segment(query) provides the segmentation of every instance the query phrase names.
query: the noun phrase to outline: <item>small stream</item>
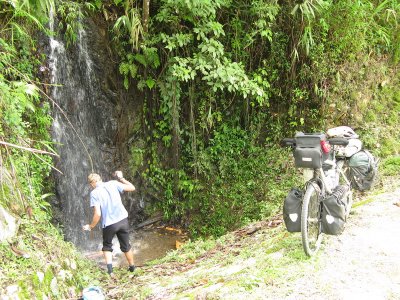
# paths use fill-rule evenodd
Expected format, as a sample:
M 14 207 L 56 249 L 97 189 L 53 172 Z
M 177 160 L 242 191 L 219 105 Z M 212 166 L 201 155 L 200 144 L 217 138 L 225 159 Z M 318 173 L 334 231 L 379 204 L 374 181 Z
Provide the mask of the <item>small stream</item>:
M 142 266 L 147 262 L 164 257 L 168 252 L 177 249 L 176 246 L 184 240 L 185 236 L 178 231 L 174 230 L 169 230 L 166 228 L 157 227 L 155 228 L 141 229 L 137 231 L 133 231 L 130 236 L 130 243 L 131 243 L 134 256 L 135 266 Z M 113 241 L 113 266 L 119 267 L 123 267 L 127 266 L 126 258 L 119 248 L 118 240 L 115 238 Z M 97 245 L 97 246 L 98 251 L 90 251 L 83 253 L 86 257 L 95 261 L 101 266 L 105 265 L 101 249 L 102 244 Z

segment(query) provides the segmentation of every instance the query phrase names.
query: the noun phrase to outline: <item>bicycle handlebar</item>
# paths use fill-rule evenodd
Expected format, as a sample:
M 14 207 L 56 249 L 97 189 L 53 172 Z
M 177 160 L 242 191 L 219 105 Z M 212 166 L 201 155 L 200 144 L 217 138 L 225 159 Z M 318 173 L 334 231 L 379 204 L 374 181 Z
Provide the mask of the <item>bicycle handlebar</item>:
M 296 145 L 295 140 L 294 138 L 285 138 L 280 141 L 280 145 L 283 147 L 287 147 L 289 146 L 294 147 Z
M 339 145 L 344 146 L 348 145 L 349 141 L 347 138 L 331 138 L 326 141 L 328 141 L 330 145 L 334 146 Z M 285 147 L 295 147 L 296 145 L 296 140 L 293 138 L 285 138 L 280 141 L 280 146 Z

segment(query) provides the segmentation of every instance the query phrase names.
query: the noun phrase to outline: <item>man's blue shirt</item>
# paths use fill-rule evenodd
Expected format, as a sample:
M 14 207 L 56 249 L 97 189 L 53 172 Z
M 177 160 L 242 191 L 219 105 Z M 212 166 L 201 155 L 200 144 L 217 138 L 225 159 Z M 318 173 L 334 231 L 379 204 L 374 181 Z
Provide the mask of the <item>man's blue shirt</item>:
M 116 223 L 128 217 L 128 213 L 123 204 L 122 203 L 120 194 L 124 193 L 123 192 L 123 184 L 115 180 L 105 182 L 98 182 L 95 189 L 90 193 L 90 207 L 100 206 L 102 218 L 102 228 L 103 228 Z

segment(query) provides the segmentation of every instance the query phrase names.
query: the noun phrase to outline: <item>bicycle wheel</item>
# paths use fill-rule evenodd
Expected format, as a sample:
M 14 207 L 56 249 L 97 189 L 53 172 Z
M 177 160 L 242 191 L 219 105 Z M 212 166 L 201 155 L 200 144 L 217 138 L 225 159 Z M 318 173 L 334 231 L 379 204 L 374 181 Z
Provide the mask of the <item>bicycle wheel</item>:
M 348 166 L 348 161 L 340 160 L 338 160 L 337 163 L 338 171 L 342 173 L 340 173 L 340 177 L 339 184 L 344 184 L 349 186 L 349 190 L 346 194 L 343 200 L 345 201 L 346 207 L 346 219 L 349 217 L 353 202 L 353 193 L 351 185 L 350 173 L 350 169 Z
M 346 221 L 348 217 L 349 217 L 351 210 L 353 202 L 353 196 L 352 192 L 353 193 L 351 189 L 350 188 L 345 197 L 346 211 Z
M 320 246 L 322 241 L 321 226 L 320 217 L 321 219 L 321 205 L 319 197 L 320 197 L 320 189 L 316 183 L 309 183 L 307 186 L 303 201 L 302 207 L 301 226 L 302 243 L 306 255 L 311 256 L 315 254 L 318 250 Z

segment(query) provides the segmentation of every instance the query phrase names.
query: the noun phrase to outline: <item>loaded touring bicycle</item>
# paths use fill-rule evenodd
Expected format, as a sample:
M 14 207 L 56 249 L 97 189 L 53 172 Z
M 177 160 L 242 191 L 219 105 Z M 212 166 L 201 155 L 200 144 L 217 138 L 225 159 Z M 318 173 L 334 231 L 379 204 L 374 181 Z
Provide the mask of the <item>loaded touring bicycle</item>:
M 370 189 L 377 173 L 377 160 L 366 150 L 362 150 L 362 144 L 357 135 L 350 127 L 340 126 L 329 130 L 325 133 L 297 133 L 294 138 L 286 138 L 281 141 L 282 146 L 291 147 L 294 157 L 295 167 L 303 169 L 304 173 L 308 175 L 303 188 L 292 188 L 285 199 L 283 207 L 283 216 L 286 227 L 289 232 L 301 232 L 302 242 L 305 253 L 310 257 L 317 252 L 322 242 L 323 234 L 337 235 L 342 233 L 350 213 L 353 199 L 352 192 L 352 187 L 362 190 Z

